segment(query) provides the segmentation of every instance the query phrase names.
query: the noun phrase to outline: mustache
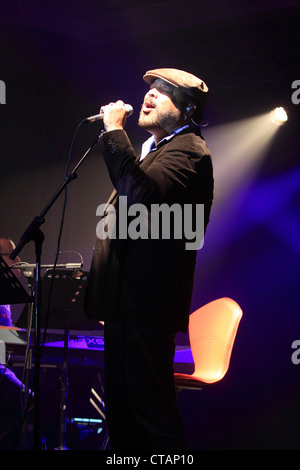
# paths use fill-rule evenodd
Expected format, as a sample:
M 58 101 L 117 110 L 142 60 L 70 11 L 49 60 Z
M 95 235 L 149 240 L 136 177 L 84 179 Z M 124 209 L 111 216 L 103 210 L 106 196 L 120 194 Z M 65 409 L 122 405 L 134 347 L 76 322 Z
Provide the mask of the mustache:
M 148 98 L 144 100 L 142 106 L 145 106 L 146 104 L 152 106 L 154 109 L 156 106 L 156 104 L 154 100 L 150 98 Z

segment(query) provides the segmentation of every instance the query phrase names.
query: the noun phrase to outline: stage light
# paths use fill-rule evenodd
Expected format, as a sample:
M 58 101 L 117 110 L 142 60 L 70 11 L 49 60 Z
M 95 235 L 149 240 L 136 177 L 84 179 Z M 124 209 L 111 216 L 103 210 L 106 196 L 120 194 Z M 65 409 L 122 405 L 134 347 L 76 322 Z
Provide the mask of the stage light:
M 271 116 L 272 122 L 278 125 L 283 125 L 287 120 L 288 119 L 287 114 L 283 107 L 277 107 L 271 112 Z
M 245 196 L 253 183 L 271 148 L 275 137 L 282 127 L 275 125 L 270 118 L 270 110 L 263 114 L 213 127 L 207 127 L 203 133 L 211 151 L 214 165 L 214 177 L 215 181 L 213 215 L 209 225 L 210 237 L 215 237 L 213 242 L 215 250 L 222 250 L 226 242 L 230 243 L 238 235 L 234 231 L 240 207 Z
M 235 193 L 241 191 L 252 182 L 260 168 L 268 152 L 277 133 L 281 127 L 274 124 L 270 118 L 270 111 L 264 114 L 255 116 L 213 127 L 207 127 L 203 132 L 208 143 L 213 156 L 215 181 L 215 200 L 214 204 L 215 208 L 219 203 L 222 208 L 227 204 L 227 198 Z

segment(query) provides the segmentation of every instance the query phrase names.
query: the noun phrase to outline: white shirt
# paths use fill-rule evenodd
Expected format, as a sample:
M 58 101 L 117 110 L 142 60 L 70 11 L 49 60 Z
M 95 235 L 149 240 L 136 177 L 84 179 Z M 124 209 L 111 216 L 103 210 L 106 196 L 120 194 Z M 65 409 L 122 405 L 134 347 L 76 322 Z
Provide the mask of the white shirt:
M 156 147 L 155 143 L 155 139 L 153 135 L 148 139 L 146 140 L 142 146 L 141 152 L 140 161 L 144 159 L 149 153 L 157 149 L 157 147 L 161 142 L 170 140 L 171 139 L 180 132 L 184 129 L 189 127 L 190 126 L 186 125 L 173 131 L 173 133 L 167 136 L 160 141 Z

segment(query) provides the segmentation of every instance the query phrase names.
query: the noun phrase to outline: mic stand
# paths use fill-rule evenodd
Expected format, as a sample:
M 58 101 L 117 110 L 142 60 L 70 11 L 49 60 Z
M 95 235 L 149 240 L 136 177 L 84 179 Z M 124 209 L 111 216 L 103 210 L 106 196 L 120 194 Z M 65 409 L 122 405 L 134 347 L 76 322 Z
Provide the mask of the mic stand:
M 30 400 L 28 399 L 30 398 L 29 393 L 30 393 L 29 386 L 29 373 L 32 367 L 32 352 L 30 342 L 30 335 L 32 323 L 33 305 L 31 302 L 28 306 L 27 331 L 27 346 L 25 355 L 24 374 L 24 382 L 25 386 L 24 390 L 23 413 L 23 419 L 21 437 L 21 449 L 26 450 L 28 442 L 28 417 Z M 33 281 L 34 277 L 33 274 L 27 278 L 29 288 L 31 297 L 33 297 Z
M 66 426 L 67 403 L 68 389 L 68 354 L 69 332 L 69 323 L 66 319 L 65 323 L 64 334 L 64 344 L 63 357 L 62 376 L 60 377 L 61 389 L 60 412 L 59 443 L 58 450 L 66 450 L 65 444 Z M 27 449 L 27 417 L 29 405 L 29 390 L 28 379 L 29 371 L 32 367 L 32 361 L 30 343 L 32 320 L 32 304 L 31 302 L 27 322 L 27 348 L 25 358 L 25 381 L 25 389 L 24 391 L 25 395 L 23 407 L 24 413 L 21 442 L 21 449 Z M 31 298 L 34 298 L 33 293 L 33 284 L 35 265 L 24 262 L 18 262 L 11 266 L 10 269 L 22 270 L 28 281 L 28 285 L 31 293 Z M 67 264 L 47 265 L 41 265 L 41 268 L 51 269 L 55 267 L 57 269 L 61 268 L 78 270 L 82 267 L 82 263 L 65 263 Z
M 61 386 L 60 414 L 59 440 L 59 445 L 58 450 L 67 450 L 66 445 L 65 439 L 66 435 L 66 420 L 67 410 L 68 390 L 69 386 L 68 365 L 68 353 L 69 333 L 70 333 L 68 320 L 66 319 L 65 323 L 64 340 L 63 360 L 62 375 L 60 378 Z
M 28 242 L 33 241 L 35 245 L 35 258 L 36 256 L 35 268 L 34 312 L 35 341 L 34 348 L 34 450 L 40 450 L 40 364 L 40 319 L 41 297 L 40 286 L 41 276 L 40 272 L 41 266 L 42 247 L 44 239 L 44 234 L 39 228 L 45 221 L 45 217 L 49 210 L 66 187 L 70 182 L 77 178 L 76 172 L 82 164 L 85 159 L 98 142 L 98 137 L 85 153 L 69 175 L 66 176 L 63 182 L 51 199 L 39 215 L 34 218 L 21 237 L 19 242 L 10 256 L 11 259 L 15 259 L 23 248 Z

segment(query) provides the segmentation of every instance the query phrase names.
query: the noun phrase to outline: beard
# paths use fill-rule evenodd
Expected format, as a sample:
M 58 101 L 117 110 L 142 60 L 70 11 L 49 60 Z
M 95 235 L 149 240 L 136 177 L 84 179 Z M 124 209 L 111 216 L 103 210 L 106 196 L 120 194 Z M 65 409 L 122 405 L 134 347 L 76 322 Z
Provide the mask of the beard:
M 149 131 L 157 129 L 163 129 L 170 132 L 176 128 L 181 116 L 181 113 L 179 109 L 171 112 L 160 112 L 154 107 L 149 114 L 145 114 L 141 110 L 139 117 L 138 125 L 142 128 Z

